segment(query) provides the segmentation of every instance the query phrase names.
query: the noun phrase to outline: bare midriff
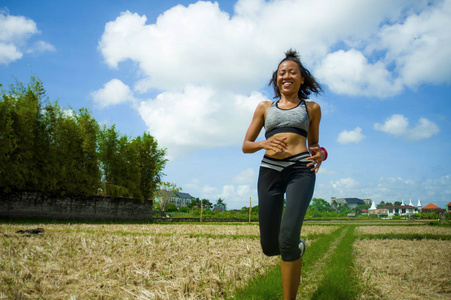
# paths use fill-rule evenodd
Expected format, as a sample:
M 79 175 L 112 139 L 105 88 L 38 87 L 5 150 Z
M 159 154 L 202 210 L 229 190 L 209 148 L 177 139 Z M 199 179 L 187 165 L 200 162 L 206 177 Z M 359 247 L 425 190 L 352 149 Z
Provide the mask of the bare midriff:
M 286 132 L 288 133 L 276 133 L 273 137 L 277 138 L 281 138 L 286 137 L 285 142 L 287 145 L 287 149 L 284 150 L 284 152 L 276 152 L 272 150 L 267 150 L 264 155 L 277 159 L 283 159 L 300 153 L 308 151 L 306 145 L 306 139 L 304 136 L 294 133 Z

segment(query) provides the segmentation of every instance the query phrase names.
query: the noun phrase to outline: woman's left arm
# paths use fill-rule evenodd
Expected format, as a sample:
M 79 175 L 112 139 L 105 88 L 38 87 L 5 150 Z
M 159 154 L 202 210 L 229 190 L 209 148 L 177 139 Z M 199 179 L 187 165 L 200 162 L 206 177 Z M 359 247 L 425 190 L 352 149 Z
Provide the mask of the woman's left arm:
M 309 150 L 312 156 L 306 159 L 313 161 L 306 166 L 312 167 L 311 170 L 317 173 L 322 163 L 325 159 L 326 155 L 320 148 L 318 143 L 319 139 L 319 126 L 321 118 L 321 109 L 318 103 L 312 102 L 308 102 L 308 109 L 310 120 L 310 124 L 308 134 L 308 139 L 307 137 L 308 142 Z

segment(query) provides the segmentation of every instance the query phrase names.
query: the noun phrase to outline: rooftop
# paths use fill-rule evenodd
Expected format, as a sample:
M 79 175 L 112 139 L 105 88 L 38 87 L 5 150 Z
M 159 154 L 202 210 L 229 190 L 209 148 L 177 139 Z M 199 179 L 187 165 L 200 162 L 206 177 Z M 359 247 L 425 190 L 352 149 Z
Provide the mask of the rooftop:
M 416 207 L 415 206 L 405 205 L 398 205 L 388 206 L 384 205 L 386 206 L 382 206 L 377 209 L 408 209 L 406 208 L 411 209 L 416 209 Z
M 423 209 L 438 209 L 441 208 L 436 205 L 432 203 L 429 203 L 429 204 L 423 207 Z

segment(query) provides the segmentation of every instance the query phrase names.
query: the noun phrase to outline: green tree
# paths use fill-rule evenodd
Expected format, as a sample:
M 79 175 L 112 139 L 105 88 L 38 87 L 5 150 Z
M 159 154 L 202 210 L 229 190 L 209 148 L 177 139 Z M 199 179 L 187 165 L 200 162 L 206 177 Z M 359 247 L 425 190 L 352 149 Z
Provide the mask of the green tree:
M 121 172 L 125 172 L 124 159 L 121 155 L 120 150 L 121 146 L 120 144 L 119 133 L 116 131 L 115 124 L 108 128 L 104 125 L 99 134 L 100 137 L 98 145 L 100 165 L 102 172 L 102 187 L 104 195 L 121 196 L 129 195 L 129 191 L 125 187 L 121 186 Z
M 81 140 L 82 161 L 81 162 L 84 171 L 83 179 L 81 184 L 85 189 L 86 194 L 94 194 L 100 186 L 100 180 L 101 176 L 98 159 L 97 145 L 99 132 L 100 128 L 97 122 L 86 109 L 80 109 L 77 119 L 78 125 L 80 130 Z
M 39 158 L 43 153 L 39 147 L 42 136 L 38 135 L 43 131 L 39 123 L 41 118 L 41 100 L 45 94 L 43 87 L 42 82 L 37 79 L 32 77 L 27 87 L 19 82 L 10 86 L 8 91 L 2 90 L 0 121 L 0 132 L 1 152 L 0 167 L 1 173 L 0 184 L 4 192 L 8 192 L 14 190 L 34 190 L 38 188 L 38 179 L 41 174 L 37 162 Z
M 175 196 L 177 193 L 181 191 L 181 188 L 177 187 L 176 184 L 168 182 L 161 182 L 158 184 L 158 188 L 155 195 L 158 201 L 160 208 L 161 211 L 165 211 L 167 206 L 170 202 L 171 198 Z
M 119 138 L 118 148 L 119 158 L 118 156 L 117 175 L 114 184 L 122 188 L 127 193 L 122 196 L 140 198 L 138 199 L 144 200 L 140 189 L 140 185 L 141 175 L 138 162 L 138 148 L 136 147 L 136 143 L 134 143 L 130 140 L 128 136 L 124 135 Z
M 201 200 L 200 198 L 193 198 L 188 206 L 190 208 L 194 208 L 192 207 L 197 206 L 199 209 L 201 206 L 201 201 L 202 201 L 203 209 L 206 210 L 212 210 L 213 206 L 213 204 L 207 199 L 203 199 Z
M 165 210 L 167 212 L 173 212 L 177 211 L 177 206 L 173 203 L 168 203 Z
M 17 115 L 15 111 L 15 97 L 8 95 L 6 91 L 2 91 L 2 96 L 0 100 L 0 179 L 0 189 L 4 192 L 9 192 L 13 189 L 23 185 L 23 177 L 21 173 L 18 169 L 18 164 L 15 158 L 17 154 L 18 144 L 19 142 L 16 135 L 17 130 L 16 123 Z
M 311 208 L 319 212 L 328 211 L 332 211 L 333 209 L 331 205 L 325 200 L 321 198 L 313 198 L 311 202 L 310 203 Z
M 220 211 L 226 211 L 226 204 L 223 199 L 220 198 L 218 199 L 216 204 L 214 204 L 214 209 L 218 208 L 222 210 Z
M 142 137 L 138 137 L 134 139 L 133 143 L 137 150 L 137 162 L 140 175 L 140 192 L 144 200 L 152 199 L 154 198 L 154 194 L 161 179 L 161 174 L 167 161 L 164 157 L 166 153 L 166 149 L 159 149 L 157 141 L 148 133 L 144 133 Z
M 97 192 L 102 185 L 102 192 L 107 195 L 130 196 L 145 200 L 152 199 L 166 162 L 165 150 L 159 149 L 156 140 L 148 133 L 134 139 L 119 135 L 114 126 L 100 128 L 97 122 L 86 109 L 80 109 L 77 113 L 71 109 L 62 109 L 57 102 L 51 103 L 45 98 L 45 91 L 41 80 L 32 77 L 27 86 L 19 82 L 10 86 L 7 91 L 1 89 L 0 106 L 0 187 L 1 192 L 22 191 L 35 191 L 66 194 L 92 194 Z
M 190 209 L 194 208 L 195 206 L 200 209 L 201 203 L 199 198 L 195 198 L 193 197 L 187 207 Z
M 203 209 L 206 210 L 212 210 L 213 208 L 213 203 L 212 203 L 207 199 L 202 199 Z
M 61 111 L 59 111 L 56 129 L 55 132 L 56 138 L 55 149 L 56 165 L 54 171 L 54 175 L 57 181 L 56 189 L 62 194 L 84 194 L 85 190 L 80 190 L 80 183 L 83 179 L 83 168 L 81 164 L 82 160 L 82 140 L 78 125 L 72 113 Z

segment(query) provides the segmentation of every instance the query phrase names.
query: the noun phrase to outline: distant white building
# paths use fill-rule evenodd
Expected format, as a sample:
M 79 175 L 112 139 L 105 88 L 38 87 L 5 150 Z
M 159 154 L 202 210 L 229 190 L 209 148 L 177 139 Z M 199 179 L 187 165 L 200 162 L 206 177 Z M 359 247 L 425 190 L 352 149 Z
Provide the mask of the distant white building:
M 193 198 L 189 193 L 188 193 L 179 192 L 172 197 L 171 196 L 170 203 L 176 204 L 177 209 L 180 209 L 181 207 L 185 207 L 189 205 L 191 202 Z
M 371 207 L 369 210 L 369 214 L 375 214 L 382 217 L 404 216 L 408 216 L 416 213 L 420 211 L 421 211 L 421 202 L 422 201 L 418 200 L 418 206 L 416 207 L 412 205 L 412 201 L 410 199 L 409 205 L 405 205 L 404 201 L 403 199 L 401 205 L 391 206 L 381 206 L 377 208 L 376 207 L 375 202 L 373 202 Z

